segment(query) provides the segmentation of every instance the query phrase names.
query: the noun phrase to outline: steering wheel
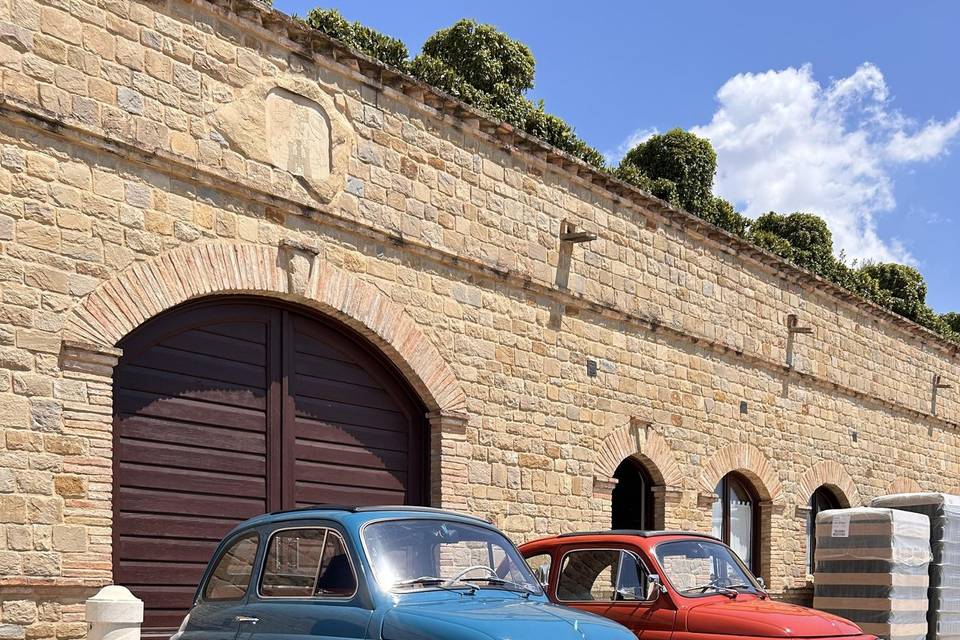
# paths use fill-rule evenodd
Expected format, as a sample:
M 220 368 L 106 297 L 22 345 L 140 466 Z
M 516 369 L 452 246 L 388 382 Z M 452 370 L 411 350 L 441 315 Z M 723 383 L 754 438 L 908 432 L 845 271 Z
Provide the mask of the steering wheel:
M 499 576 L 494 569 L 486 565 L 474 565 L 464 569 L 455 576 L 447 580 L 447 584 L 452 584 L 461 581 L 466 575 L 475 570 L 483 570 L 487 572 L 490 577 L 499 578 Z

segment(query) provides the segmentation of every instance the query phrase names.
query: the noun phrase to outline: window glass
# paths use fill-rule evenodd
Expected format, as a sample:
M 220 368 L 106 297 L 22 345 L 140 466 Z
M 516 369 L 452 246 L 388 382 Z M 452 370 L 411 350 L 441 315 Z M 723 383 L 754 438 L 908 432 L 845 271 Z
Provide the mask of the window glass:
M 557 587 L 557 598 L 564 601 L 611 601 L 615 599 L 621 552 L 614 550 L 591 549 L 569 552 L 562 561 Z
M 543 553 L 526 558 L 526 562 L 534 574 L 538 581 L 542 584 L 546 584 L 549 579 L 550 570 L 552 559 L 550 554 Z
M 753 551 L 753 502 L 750 496 L 742 486 L 732 477 L 729 481 L 729 512 L 730 524 L 728 544 L 738 555 L 749 563 L 752 563 Z
M 715 490 L 717 497 L 712 506 L 711 518 L 712 534 L 727 544 L 753 569 L 756 561 L 757 551 L 755 546 L 754 533 L 757 522 L 757 506 L 752 494 L 735 473 L 731 473 L 721 479 Z
M 620 567 L 618 577 L 618 588 L 621 592 L 619 597 L 625 597 L 630 593 L 634 599 L 645 599 L 645 591 L 643 587 L 646 581 L 646 571 L 642 569 L 636 557 L 631 554 L 625 552 L 621 554 Z
M 307 528 L 277 532 L 271 539 L 264 566 L 261 582 L 261 595 L 269 597 L 311 597 L 315 595 L 330 597 L 348 597 L 355 591 L 356 581 L 342 540 L 336 532 L 321 528 Z
M 315 589 L 315 594 L 319 596 L 334 597 L 350 597 L 356 590 L 357 586 L 356 581 L 342 538 L 334 531 L 330 531 L 328 535 L 322 558 Z
M 500 533 L 490 528 L 456 521 L 432 518 L 388 520 L 369 524 L 363 530 L 364 542 L 378 582 L 384 590 L 407 590 L 437 588 L 446 588 L 455 583 L 460 586 L 469 585 L 482 589 L 500 589 L 541 592 L 540 587 L 513 545 Z
M 711 532 L 713 536 L 719 539 L 724 539 L 724 526 L 723 489 L 724 483 L 722 480 L 715 490 L 717 497 L 714 501 L 712 507 L 711 519 L 712 527 Z
M 658 544 L 655 549 L 655 553 L 667 579 L 683 596 L 694 596 L 729 591 L 740 591 L 757 592 L 758 585 L 728 548 L 716 542 L 705 540 L 685 540 Z
M 204 598 L 210 600 L 224 600 L 241 599 L 246 593 L 250 581 L 259 539 L 258 535 L 254 533 L 240 538 L 227 549 L 219 559 L 210 577 L 204 590 Z

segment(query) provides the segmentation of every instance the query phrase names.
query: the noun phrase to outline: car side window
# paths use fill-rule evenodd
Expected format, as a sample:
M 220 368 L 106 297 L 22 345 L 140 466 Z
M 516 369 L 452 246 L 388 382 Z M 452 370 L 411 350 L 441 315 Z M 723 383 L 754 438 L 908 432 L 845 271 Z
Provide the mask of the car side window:
M 235 600 L 242 599 L 245 595 L 250 581 L 259 542 L 259 536 L 255 533 L 251 533 L 240 538 L 229 547 L 220 557 L 202 593 L 205 600 Z
M 549 553 L 536 554 L 525 559 L 528 566 L 534 574 L 541 585 L 548 583 L 552 558 Z
M 271 538 L 261 577 L 260 594 L 265 597 L 351 597 L 356 589 L 356 581 L 343 540 L 337 532 L 324 528 L 304 528 L 279 531 Z
M 595 549 L 571 551 L 562 560 L 557 587 L 557 599 L 564 601 L 613 601 L 618 577 L 621 553 L 617 550 Z
M 559 600 L 573 602 L 597 601 L 642 600 L 644 596 L 644 586 L 646 579 L 646 571 L 634 555 L 625 551 L 606 549 L 585 549 L 573 551 L 564 556 L 561 566 L 556 595 Z

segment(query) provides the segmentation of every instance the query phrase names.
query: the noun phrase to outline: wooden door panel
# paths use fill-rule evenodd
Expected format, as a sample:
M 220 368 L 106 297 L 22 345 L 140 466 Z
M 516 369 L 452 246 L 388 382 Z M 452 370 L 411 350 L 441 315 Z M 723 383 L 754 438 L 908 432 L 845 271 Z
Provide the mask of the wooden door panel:
M 205 567 L 221 537 L 240 521 L 266 511 L 319 504 L 418 504 L 424 494 L 423 408 L 390 363 L 347 329 L 264 301 L 224 298 L 185 306 L 152 319 L 120 343 L 124 353 L 114 375 L 114 581 L 128 587 L 145 602 L 144 636 L 170 634 L 188 609 Z
M 115 469 L 114 580 L 145 600 L 145 629 L 175 627 L 189 605 L 206 564 L 221 537 L 240 521 L 268 510 L 267 477 L 268 408 L 271 384 L 268 366 L 269 328 L 277 313 L 268 309 L 231 305 L 219 310 L 208 308 L 187 309 L 155 318 L 120 344 L 125 352 L 115 372 Z
M 293 428 L 294 437 L 302 441 L 311 441 L 335 443 L 362 448 L 375 448 L 405 453 L 409 445 L 408 434 L 402 431 L 384 430 L 376 426 L 363 426 L 325 422 L 297 416 Z

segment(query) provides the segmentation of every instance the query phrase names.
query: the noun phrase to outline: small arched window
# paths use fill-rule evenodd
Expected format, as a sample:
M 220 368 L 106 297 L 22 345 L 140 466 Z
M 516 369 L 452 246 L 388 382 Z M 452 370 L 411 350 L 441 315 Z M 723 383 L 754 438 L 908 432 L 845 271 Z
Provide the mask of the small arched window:
M 807 565 L 809 574 L 813 574 L 815 570 L 816 524 L 817 515 L 822 511 L 832 509 L 841 508 L 841 505 L 835 494 L 827 486 L 823 485 L 816 489 L 810 498 L 808 506 L 807 523 Z
M 649 530 L 655 528 L 654 515 L 653 480 L 640 461 L 628 456 L 618 467 L 613 476 L 618 481 L 612 492 L 612 529 L 628 529 Z
M 758 501 L 752 489 L 743 477 L 736 473 L 729 473 L 721 479 L 715 490 L 717 497 L 712 510 L 712 524 L 713 534 L 733 549 L 756 576 L 759 571 L 759 550 L 758 546 L 759 512 Z

